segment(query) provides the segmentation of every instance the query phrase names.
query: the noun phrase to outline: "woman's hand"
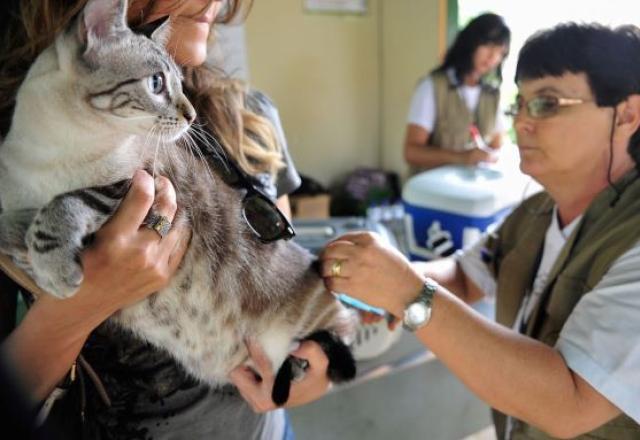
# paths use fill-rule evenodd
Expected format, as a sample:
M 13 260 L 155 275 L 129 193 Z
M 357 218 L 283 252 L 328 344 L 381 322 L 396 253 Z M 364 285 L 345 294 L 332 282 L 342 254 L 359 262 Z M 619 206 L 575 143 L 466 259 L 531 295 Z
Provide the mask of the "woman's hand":
M 232 382 L 238 389 L 242 396 L 256 412 L 263 413 L 277 408 L 272 399 L 272 393 L 276 372 L 274 372 L 270 361 L 260 346 L 255 342 L 249 341 L 247 345 L 251 359 L 255 366 L 255 370 L 245 366 L 239 366 L 232 370 L 229 377 Z M 291 384 L 290 395 L 285 407 L 292 407 L 300 405 L 316 400 L 325 394 L 331 385 L 327 375 L 328 360 L 320 345 L 312 341 L 303 341 L 298 349 L 292 352 L 291 355 L 308 361 L 308 366 L 302 379 Z
M 466 165 L 476 165 L 481 162 L 493 163 L 497 162 L 498 158 L 497 152 L 493 153 L 479 148 L 474 148 L 469 150 L 468 150 L 463 153 L 463 163 Z
M 134 176 L 131 187 L 115 214 L 97 233 L 93 245 L 83 252 L 82 261 L 84 272 L 84 282 L 81 290 L 95 291 L 99 292 L 94 299 L 96 306 L 104 306 L 104 310 L 108 313 L 105 318 L 118 309 L 128 306 L 165 287 L 178 266 L 187 248 L 189 232 L 185 225 L 177 222 L 165 237 L 161 237 L 156 231 L 141 225 L 152 206 L 155 214 L 162 215 L 173 221 L 177 210 L 175 189 L 167 178 L 159 176 L 155 180 L 144 171 L 139 171 Z
M 84 279 L 77 294 L 70 298 L 61 300 L 46 296 L 39 299 L 63 308 L 77 308 L 78 324 L 86 327 L 89 332 L 116 311 L 140 300 L 166 286 L 180 262 L 188 244 L 188 231 L 184 225 L 177 223 L 163 239 L 156 231 L 141 225 L 153 205 L 155 213 L 162 215 L 173 221 L 177 208 L 175 191 L 169 180 L 163 177 L 152 178 L 146 171 L 138 171 L 133 177 L 131 187 L 112 218 L 97 232 L 93 244 L 83 252 L 81 257 L 84 275 Z
M 423 278 L 403 255 L 394 248 L 383 243 L 378 235 L 367 232 L 357 232 L 344 235 L 327 245 L 320 256 L 322 267 L 322 275 L 325 279 L 325 284 L 331 291 L 345 293 L 370 305 L 384 309 L 396 316 L 401 316 L 406 305 L 418 295 L 423 282 Z

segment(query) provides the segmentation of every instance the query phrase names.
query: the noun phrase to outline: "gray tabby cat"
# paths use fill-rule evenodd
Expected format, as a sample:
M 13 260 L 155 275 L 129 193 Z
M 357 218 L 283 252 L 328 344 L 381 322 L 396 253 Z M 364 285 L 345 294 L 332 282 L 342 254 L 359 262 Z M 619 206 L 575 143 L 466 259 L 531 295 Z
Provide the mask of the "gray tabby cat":
M 168 287 L 137 304 L 117 313 L 110 320 L 169 352 L 195 377 L 213 385 L 226 383 L 228 371 L 248 360 L 244 339 L 253 338 L 263 346 L 276 370 L 286 360 L 291 342 L 323 329 L 346 341 L 354 334 L 353 317 L 326 289 L 312 265 L 314 257 L 294 243 L 281 241 L 265 244 L 258 241 L 241 216 L 241 195 L 209 170 L 205 159 L 195 159 L 194 153 L 174 142 L 186 133 L 196 113 L 181 89 L 181 72 L 161 45 L 168 24 L 164 24 L 149 38 L 132 32 L 126 25 L 126 0 L 90 0 L 81 16 L 38 57 L 19 90 L 12 127 L 0 150 L 0 251 L 10 255 L 44 289 L 61 298 L 73 296 L 83 279 L 82 270 L 77 257 L 85 242 L 112 214 L 122 197 L 135 170 L 145 168 L 170 177 L 176 188 L 179 207 L 176 221 L 188 221 L 193 231 L 191 244 L 181 266 Z M 334 379 L 355 374 L 352 364 L 345 373 L 329 371 Z

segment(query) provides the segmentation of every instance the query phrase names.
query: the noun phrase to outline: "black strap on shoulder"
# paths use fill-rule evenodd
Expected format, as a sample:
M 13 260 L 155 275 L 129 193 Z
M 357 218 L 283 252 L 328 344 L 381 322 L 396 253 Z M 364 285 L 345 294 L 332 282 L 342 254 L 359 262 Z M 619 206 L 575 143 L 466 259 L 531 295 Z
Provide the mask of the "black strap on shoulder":
M 17 296 L 20 289 L 19 285 L 10 278 L 4 272 L 0 271 L 0 341 L 4 340 L 13 330 L 16 324 L 16 318 Z

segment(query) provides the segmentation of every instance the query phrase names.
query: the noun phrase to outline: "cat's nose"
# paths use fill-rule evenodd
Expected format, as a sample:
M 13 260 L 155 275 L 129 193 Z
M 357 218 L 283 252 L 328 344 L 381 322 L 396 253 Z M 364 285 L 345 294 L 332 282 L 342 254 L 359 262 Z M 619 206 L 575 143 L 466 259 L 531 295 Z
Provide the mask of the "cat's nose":
M 193 123 L 195 119 L 196 115 L 194 110 L 193 109 L 183 108 L 182 111 L 183 116 L 189 124 Z
M 188 123 L 189 124 L 193 123 L 196 117 L 196 113 L 194 108 L 186 98 L 182 98 L 177 104 L 177 109 Z

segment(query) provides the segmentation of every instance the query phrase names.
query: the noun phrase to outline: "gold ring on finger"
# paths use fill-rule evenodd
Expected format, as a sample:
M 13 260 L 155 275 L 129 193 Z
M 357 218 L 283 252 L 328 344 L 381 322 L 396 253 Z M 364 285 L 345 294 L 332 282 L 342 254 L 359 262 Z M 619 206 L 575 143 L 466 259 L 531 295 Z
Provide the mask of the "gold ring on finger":
M 340 277 L 341 273 L 342 266 L 343 260 L 334 260 L 331 266 L 331 276 L 336 277 Z

